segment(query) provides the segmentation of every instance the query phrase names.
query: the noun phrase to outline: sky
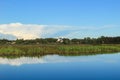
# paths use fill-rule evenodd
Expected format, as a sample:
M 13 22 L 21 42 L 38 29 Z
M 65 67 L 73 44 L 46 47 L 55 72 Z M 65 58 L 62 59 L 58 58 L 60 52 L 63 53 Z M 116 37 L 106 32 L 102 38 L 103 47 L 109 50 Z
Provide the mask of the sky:
M 110 36 L 120 36 L 120 0 L 0 0 L 0 38 L 15 39 L 22 39 L 20 38 L 27 39 L 44 38 L 48 38 L 50 37 L 55 38 L 59 37 L 72 38 L 78 38 L 91 37 Z

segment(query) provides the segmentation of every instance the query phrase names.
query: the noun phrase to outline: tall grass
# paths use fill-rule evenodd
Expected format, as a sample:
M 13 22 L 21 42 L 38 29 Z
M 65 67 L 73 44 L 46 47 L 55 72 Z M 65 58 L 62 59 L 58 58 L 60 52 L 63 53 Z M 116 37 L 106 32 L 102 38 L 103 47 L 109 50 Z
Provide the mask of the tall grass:
M 63 46 L 59 47 L 60 53 L 72 55 L 73 53 L 73 55 L 76 54 L 87 55 L 92 54 L 96 54 L 100 53 L 98 54 L 102 53 L 100 54 L 107 53 L 120 52 L 120 47 L 114 46 L 95 46 L 89 45 L 91 46 Z
M 66 55 L 91 55 L 100 54 L 107 53 L 120 52 L 120 45 L 8 45 L 6 46 L 0 46 L 0 56 L 41 56 L 51 54 Z

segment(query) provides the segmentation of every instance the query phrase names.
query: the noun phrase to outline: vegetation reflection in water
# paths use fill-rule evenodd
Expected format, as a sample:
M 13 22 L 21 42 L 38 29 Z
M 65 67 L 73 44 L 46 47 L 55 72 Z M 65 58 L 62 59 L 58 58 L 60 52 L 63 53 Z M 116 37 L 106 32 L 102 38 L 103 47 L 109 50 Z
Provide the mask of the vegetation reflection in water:
M 9 59 L 11 58 L 6 58 L 0 57 L 0 65 L 3 64 L 8 64 L 12 66 L 20 66 L 24 64 L 36 64 L 51 63 L 59 63 L 63 62 L 61 63 L 68 62 L 94 62 L 95 61 L 100 62 L 98 61 L 103 62 L 107 62 L 112 63 L 117 62 L 117 57 L 115 60 L 114 56 L 118 57 L 120 54 L 120 53 L 115 53 L 113 54 L 107 54 L 109 55 L 104 54 L 100 55 L 96 55 L 82 56 L 65 56 L 53 55 L 49 55 L 38 57 L 25 57 L 13 58 Z M 111 56 L 113 57 L 110 57 Z M 105 57 L 107 58 L 104 58 Z

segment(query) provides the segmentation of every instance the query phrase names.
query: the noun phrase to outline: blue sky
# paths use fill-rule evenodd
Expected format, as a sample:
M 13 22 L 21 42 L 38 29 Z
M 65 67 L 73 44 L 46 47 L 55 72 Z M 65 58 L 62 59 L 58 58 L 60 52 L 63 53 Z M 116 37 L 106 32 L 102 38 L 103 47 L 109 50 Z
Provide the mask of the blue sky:
M 42 32 L 46 35 L 43 36 L 48 37 L 52 37 L 63 36 L 72 37 L 69 35 L 77 36 L 81 38 L 84 37 L 88 36 L 92 37 L 96 37 L 104 35 L 107 36 L 119 36 L 120 34 L 119 29 L 120 31 L 120 0 L 0 0 L 0 33 L 2 34 L 11 35 L 17 37 L 19 37 L 19 35 L 15 35 L 15 32 L 13 35 L 13 32 L 18 31 L 16 30 L 20 28 L 13 28 L 15 27 L 10 25 L 13 24 L 22 24 L 18 27 L 22 26 L 22 29 L 20 33 L 18 34 L 22 35 L 21 32 L 28 34 L 29 32 L 25 29 L 24 31 L 24 27 L 28 26 L 30 23 L 30 26 L 37 25 L 37 26 L 41 26 L 43 27 L 47 25 L 47 29 L 46 28 L 46 27 L 41 29 L 45 29 L 44 30 L 39 33 L 39 31 L 34 35 L 38 35 L 35 37 L 44 37 L 42 36 L 37 36 Z M 57 26 L 55 28 L 56 30 L 51 30 L 53 31 L 57 31 L 57 32 L 53 34 L 51 33 L 50 35 L 46 34 L 55 26 Z M 9 28 L 12 28 L 12 31 L 7 33 L 8 32 L 4 32 Z M 3 29 L 3 24 L 7 26 L 6 29 Z M 35 27 L 31 29 L 35 29 L 34 32 L 36 29 L 36 27 Z M 68 30 L 67 30 L 65 26 L 67 26 Z M 58 28 L 59 29 L 60 27 L 60 31 L 58 30 L 57 29 Z M 61 29 L 61 28 L 65 28 L 66 29 Z M 20 38 L 25 38 L 23 37 L 22 37 Z

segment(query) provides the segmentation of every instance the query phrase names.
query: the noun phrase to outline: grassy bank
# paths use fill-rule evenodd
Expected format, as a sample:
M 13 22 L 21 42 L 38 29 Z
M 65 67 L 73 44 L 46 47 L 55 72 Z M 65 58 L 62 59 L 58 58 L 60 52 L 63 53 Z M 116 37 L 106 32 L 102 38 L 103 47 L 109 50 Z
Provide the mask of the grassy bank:
M 120 52 L 120 45 L 116 45 L 112 44 L 114 45 L 4 45 L 0 46 L 0 56 L 19 56 L 17 57 L 22 56 L 41 56 L 51 54 L 66 55 L 91 55 L 100 54 L 107 53 Z

